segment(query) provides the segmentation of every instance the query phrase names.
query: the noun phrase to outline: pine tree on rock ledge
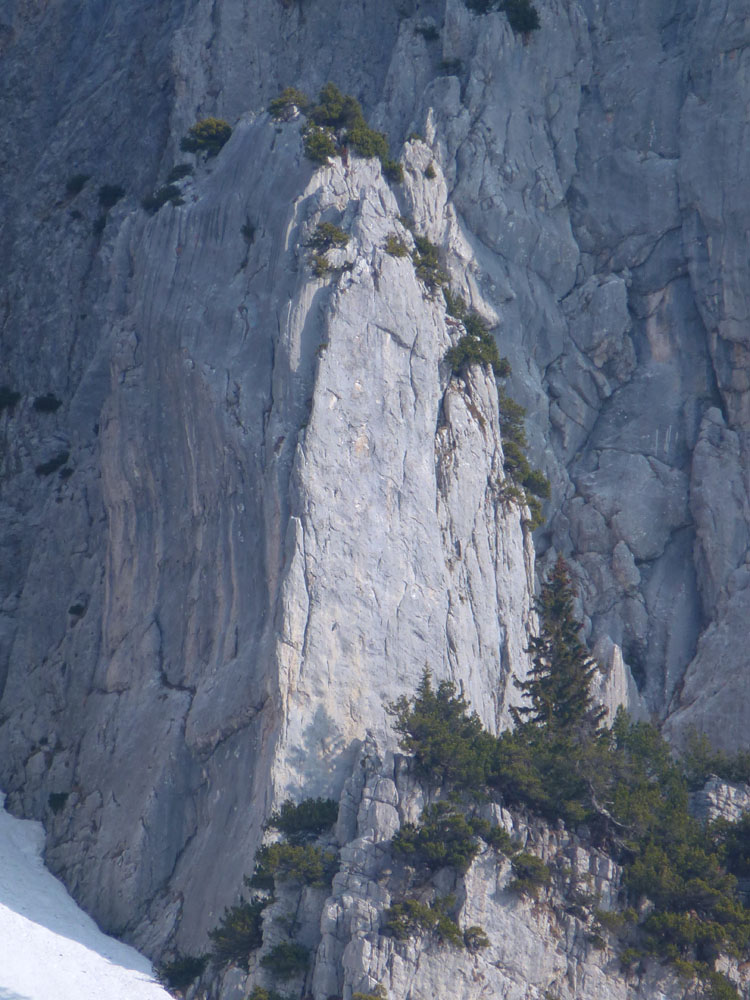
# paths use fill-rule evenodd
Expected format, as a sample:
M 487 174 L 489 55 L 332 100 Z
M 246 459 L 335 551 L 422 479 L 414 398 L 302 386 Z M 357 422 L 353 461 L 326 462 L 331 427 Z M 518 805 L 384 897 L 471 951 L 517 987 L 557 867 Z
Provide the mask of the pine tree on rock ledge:
M 532 703 L 511 710 L 517 726 L 533 725 L 544 728 L 550 736 L 564 734 L 591 737 L 598 734 L 605 710 L 596 707 L 591 692 L 591 680 L 598 666 L 579 637 L 582 625 L 573 614 L 574 595 L 567 564 L 561 555 L 557 561 L 535 604 L 540 621 L 540 634 L 531 640 L 527 651 L 532 654 L 532 665 L 529 676 L 525 681 L 515 681 L 516 685 Z

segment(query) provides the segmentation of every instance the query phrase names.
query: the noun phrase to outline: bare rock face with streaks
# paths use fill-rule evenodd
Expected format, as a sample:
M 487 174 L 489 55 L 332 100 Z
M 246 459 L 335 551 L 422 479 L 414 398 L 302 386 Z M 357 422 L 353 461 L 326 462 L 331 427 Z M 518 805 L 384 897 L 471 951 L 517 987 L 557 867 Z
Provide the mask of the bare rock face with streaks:
M 96 489 L 104 517 L 104 562 L 70 610 L 70 593 L 60 593 L 56 611 L 65 632 L 51 664 L 44 664 L 45 633 L 31 627 L 39 595 L 21 596 L 19 632 L 4 697 L 16 707 L 11 737 L 22 750 L 9 778 L 17 807 L 39 809 L 52 791 L 69 792 L 66 809 L 53 819 L 48 858 L 102 922 L 152 946 L 179 917 L 182 939 L 197 948 L 233 896 L 259 841 L 268 803 L 292 794 L 339 794 L 362 739 L 371 732 L 384 747 L 392 743 L 386 705 L 415 687 L 424 669 L 455 679 L 492 728 L 507 724 L 511 676 L 525 660 L 532 584 L 532 547 L 517 506 L 502 500 L 503 466 L 495 377 L 476 368 L 453 380 L 442 358 L 459 333 L 447 325 L 444 302 L 417 279 L 410 257 L 397 259 L 383 249 L 392 230 L 411 240 L 376 160 L 314 170 L 302 156 L 298 123 L 274 127 L 265 117 L 240 121 L 220 158 L 185 187 L 185 208 L 125 219 L 112 248 L 113 299 L 109 349 L 109 386 L 99 419 L 97 456 L 102 476 L 90 483 L 79 468 L 57 487 L 59 507 L 75 507 L 82 489 Z M 315 278 L 307 245 L 320 221 L 333 221 L 351 235 L 347 248 L 330 252 L 331 274 Z M 81 633 L 95 615 L 103 627 L 87 684 L 72 666 Z M 426 223 L 421 189 L 404 187 L 417 227 Z M 49 691 L 50 668 L 58 673 L 57 690 Z M 189 900 L 194 894 L 209 902 L 196 910 Z M 47 697 L 54 720 L 38 709 Z
M 676 743 L 695 725 L 726 749 L 743 744 L 750 716 L 744 636 L 749 608 L 747 201 L 748 2 L 539 2 L 541 30 L 518 37 L 501 11 L 478 16 L 458 0 L 348 5 L 336 0 L 61 3 L 11 3 L 0 15 L 3 296 L 0 305 L 0 780 L 14 811 L 46 820 L 48 861 L 102 924 L 156 954 L 168 945 L 199 951 L 248 870 L 270 809 L 287 795 L 340 795 L 368 740 L 382 758 L 395 747 L 385 705 L 414 687 L 425 668 L 457 684 L 491 730 L 507 725 L 532 621 L 533 547 L 519 507 L 507 498 L 495 379 L 479 365 L 455 377 L 443 357 L 463 333 L 406 259 L 386 253 L 390 234 L 411 246 L 410 226 L 439 246 L 452 285 L 485 320 L 514 369 L 506 390 L 526 407 L 530 457 L 550 478 L 553 492 L 535 542 L 542 573 L 561 551 L 572 562 L 587 639 L 600 660 L 599 695 L 611 714 L 619 703 L 661 719 Z M 387 184 L 377 161 L 352 156 L 318 168 L 303 156 L 299 117 L 277 124 L 263 110 L 282 87 L 293 84 L 314 93 L 329 79 L 357 97 L 406 169 L 404 184 Z M 234 134 L 215 159 L 180 152 L 180 137 L 207 114 L 229 119 Z M 508 914 L 501 875 L 487 858 L 474 898 L 500 932 Z M 322 220 L 344 228 L 349 244 L 328 254 L 330 273 L 315 277 L 306 245 Z M 551 932 L 556 958 L 529 945 L 537 993 L 578 939 Z M 183 163 L 178 196 L 151 215 L 140 205 Z M 385 952 L 350 960 L 365 978 L 398 960 Z M 68 796 L 57 812 L 48 804 L 51 792 Z M 408 982 L 393 972 L 394 998 Z

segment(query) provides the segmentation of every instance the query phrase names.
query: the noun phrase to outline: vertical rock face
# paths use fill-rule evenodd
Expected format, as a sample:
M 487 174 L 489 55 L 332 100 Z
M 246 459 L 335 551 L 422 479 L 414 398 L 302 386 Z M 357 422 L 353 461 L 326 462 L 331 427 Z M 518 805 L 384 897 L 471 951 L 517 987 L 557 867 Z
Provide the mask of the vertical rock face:
M 52 790 L 70 791 L 67 810 L 55 820 L 48 856 L 100 920 L 148 945 L 166 934 L 179 917 L 184 941 L 198 947 L 248 869 L 270 801 L 298 792 L 338 795 L 368 731 L 385 747 L 393 743 L 385 706 L 415 686 L 425 668 L 456 681 L 493 729 L 507 721 L 507 682 L 524 661 L 532 582 L 531 544 L 515 506 L 502 500 L 503 466 L 495 378 L 478 369 L 452 381 L 442 359 L 452 340 L 443 304 L 416 277 L 411 260 L 389 256 L 383 248 L 392 231 L 412 239 L 398 221 L 399 207 L 374 160 L 313 171 L 301 154 L 298 122 L 275 127 L 266 118 L 241 121 L 218 161 L 185 190 L 185 208 L 125 218 L 111 249 L 107 339 L 108 382 L 90 471 L 78 467 L 54 489 L 49 515 L 64 546 L 61 513 L 80 504 L 80 490 L 97 491 L 100 547 L 76 590 L 47 598 L 59 619 L 57 645 L 50 656 L 47 635 L 33 626 L 41 594 L 28 585 L 19 598 L 16 638 L 3 699 L 14 709 L 5 731 L 10 747 L 8 781 L 18 807 L 38 811 Z M 315 279 L 305 247 L 320 220 L 334 221 L 351 235 L 348 248 L 330 254 L 335 273 Z M 428 226 L 423 187 L 406 184 L 402 193 L 418 228 Z M 47 545 L 37 556 L 52 574 Z
M 512 675 L 524 672 L 532 571 L 531 543 L 505 496 L 495 380 L 479 368 L 453 379 L 441 359 L 460 334 L 406 260 L 385 253 L 388 234 L 410 242 L 399 215 L 442 247 L 453 284 L 489 322 L 514 368 L 508 390 L 527 407 L 531 456 L 553 480 L 547 524 L 536 536 L 543 567 L 560 550 L 572 559 L 589 640 L 606 664 L 601 697 L 659 714 L 677 740 L 694 723 L 725 747 L 743 741 L 750 705 L 742 675 L 748 600 L 747 208 L 741 190 L 749 171 L 740 96 L 746 95 L 747 4 L 654 2 L 540 3 L 541 31 L 518 38 L 500 13 L 476 17 L 460 3 L 219 2 L 11 4 L 0 16 L 3 173 L 1 383 L 21 398 L 1 408 L 0 778 L 15 809 L 48 821 L 48 859 L 102 924 L 155 951 L 168 939 L 198 949 L 247 871 L 271 803 L 291 794 L 339 794 L 368 734 L 382 753 L 393 746 L 385 705 L 414 686 L 425 667 L 455 681 L 491 728 L 507 724 Z M 372 123 L 387 130 L 407 169 L 404 186 L 386 185 L 377 162 L 354 158 L 317 170 L 302 155 L 298 121 L 272 124 L 262 110 L 283 85 L 315 89 L 330 79 L 360 98 Z M 178 140 L 197 117 L 223 115 L 236 126 L 227 147 L 181 182 L 183 203 L 149 216 L 139 205 L 183 159 Z M 347 248 L 328 254 L 335 273 L 315 278 L 304 246 L 320 221 L 332 221 L 351 235 Z M 68 792 L 67 808 L 54 815 L 47 805 L 50 792 Z M 61 404 L 55 409 L 34 402 L 49 393 Z

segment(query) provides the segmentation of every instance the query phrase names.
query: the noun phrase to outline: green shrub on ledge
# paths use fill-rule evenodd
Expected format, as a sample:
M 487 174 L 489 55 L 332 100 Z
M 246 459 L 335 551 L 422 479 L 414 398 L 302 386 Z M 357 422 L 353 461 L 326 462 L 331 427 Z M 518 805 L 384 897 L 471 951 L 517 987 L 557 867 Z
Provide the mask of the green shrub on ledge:
M 183 151 L 196 153 L 205 151 L 209 157 L 215 156 L 231 137 L 232 128 L 225 120 L 209 117 L 198 122 L 190 128 L 187 135 L 181 140 L 180 147 Z
M 263 846 L 257 853 L 255 872 L 248 882 L 251 886 L 272 891 L 276 882 L 294 882 L 316 887 L 324 887 L 330 884 L 337 867 L 337 859 L 335 854 L 310 845 L 282 843 Z
M 266 826 L 275 829 L 284 834 L 291 844 L 300 844 L 307 840 L 320 836 L 334 825 L 338 817 L 338 805 L 334 799 L 308 798 L 295 805 L 290 799 L 284 802 L 278 812 L 273 813 Z
M 292 87 L 288 87 L 283 90 L 280 95 L 275 98 L 269 103 L 268 110 L 272 117 L 278 120 L 283 118 L 288 111 L 293 107 L 297 107 L 301 113 L 305 113 L 311 104 L 309 97 L 299 89 Z
M 468 367 L 475 364 L 489 365 L 497 378 L 507 378 L 512 372 L 507 358 L 500 356 L 496 342 L 484 320 L 475 311 L 467 312 L 465 308 L 461 317 L 466 333 L 457 343 L 446 352 L 445 359 L 454 374 L 459 374 Z M 454 308 L 458 307 L 458 303 L 454 303 Z
M 278 978 L 284 980 L 300 975 L 306 972 L 309 962 L 310 953 L 308 948 L 298 942 L 290 941 L 284 941 L 275 946 L 266 955 L 261 958 L 261 965 Z
M 499 10 L 505 12 L 511 27 L 515 33 L 527 34 L 540 28 L 540 22 L 537 10 L 529 0 L 466 0 L 468 8 L 479 15 Z
M 341 249 L 347 246 L 350 240 L 350 236 L 344 230 L 330 222 L 323 222 L 318 224 L 312 237 L 307 241 L 306 246 L 319 252 L 324 253 L 331 249 Z
M 475 953 L 489 946 L 490 942 L 483 928 L 477 925 L 472 925 L 464 931 L 463 937 L 464 939 L 464 945 L 470 952 Z
M 538 897 L 539 891 L 551 882 L 551 874 L 548 866 L 537 856 L 525 852 L 516 855 L 512 860 L 511 865 L 515 877 L 509 885 L 510 889 L 516 892 L 528 895 L 535 899 Z
M 388 908 L 385 913 L 384 933 L 398 940 L 408 940 L 422 933 L 430 934 L 439 942 L 462 948 L 466 946 L 463 935 L 457 923 L 446 912 L 456 903 L 454 897 L 450 896 L 435 901 L 431 906 L 412 899 L 407 899 Z
M 334 136 L 328 129 L 315 126 L 308 126 L 304 133 L 303 144 L 305 155 L 314 162 L 323 165 L 327 164 L 331 158 L 337 155 L 337 148 Z
M 426 284 L 429 289 L 433 291 L 447 283 L 448 275 L 442 267 L 439 258 L 439 248 L 424 236 L 414 234 L 415 248 L 412 252 L 412 257 L 417 277 Z
M 447 866 L 454 868 L 461 875 L 466 873 L 479 849 L 478 839 L 472 827 L 461 812 L 448 802 L 439 802 L 424 809 L 418 826 L 408 823 L 403 825 L 393 839 L 393 849 L 395 853 L 403 856 L 434 871 Z
M 397 258 L 402 258 L 409 255 L 409 250 L 406 244 L 395 234 L 390 234 L 387 238 L 385 247 L 386 253 Z
M 218 927 L 208 933 L 212 943 L 212 954 L 220 964 L 235 963 L 247 971 L 249 953 L 262 945 L 262 912 L 267 902 L 256 897 L 248 902 L 244 901 L 239 904 L 225 910 Z
M 158 972 L 158 979 L 170 989 L 184 991 L 198 978 L 202 975 L 208 962 L 208 956 L 195 956 L 183 955 L 178 953 L 174 960 L 159 967 Z

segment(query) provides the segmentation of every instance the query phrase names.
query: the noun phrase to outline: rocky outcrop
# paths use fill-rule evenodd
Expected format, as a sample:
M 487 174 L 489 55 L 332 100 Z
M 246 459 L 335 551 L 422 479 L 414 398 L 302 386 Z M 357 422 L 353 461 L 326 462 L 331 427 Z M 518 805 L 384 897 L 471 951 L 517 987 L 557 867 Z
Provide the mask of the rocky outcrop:
M 404 822 L 418 822 L 424 806 L 431 801 L 430 791 L 414 779 L 409 759 L 398 756 L 382 760 L 373 741 L 367 741 L 344 788 L 336 834 L 340 850 L 340 868 L 328 897 L 318 889 L 284 889 L 266 913 L 263 951 L 251 955 L 248 975 L 235 966 L 224 973 L 217 994 L 226 1000 L 243 1000 L 254 984 L 277 989 L 279 983 L 264 970 L 262 956 L 285 935 L 293 914 L 295 939 L 311 949 L 310 971 L 287 985 L 321 1000 L 334 996 L 350 1000 L 353 995 L 428 996 L 450 988 L 467 1000 L 489 994 L 513 998 L 557 998 L 694 997 L 702 994 L 664 963 L 642 959 L 635 970 L 625 971 L 621 959 L 623 945 L 615 930 L 607 930 L 605 913 L 615 918 L 622 907 L 621 870 L 609 857 L 576 838 L 561 825 L 552 830 L 538 819 L 511 812 L 497 804 L 483 806 L 487 818 L 507 831 L 519 847 L 543 860 L 551 872 L 551 883 L 534 898 L 514 890 L 510 858 L 484 845 L 463 878 L 447 867 L 434 873 L 428 884 L 414 884 L 415 872 L 392 850 L 391 839 Z M 488 942 L 484 947 L 466 948 L 440 941 L 427 931 L 401 940 L 390 935 L 386 924 L 388 907 L 408 897 L 426 901 L 450 895 L 455 898 L 455 918 L 462 929 L 481 928 Z M 713 801 L 718 791 L 710 785 L 705 794 Z M 203 987 L 193 987 L 197 999 Z
M 94 10 L 66 0 L 58 4 L 13 3 L 2 13 L 0 79 L 3 95 L 2 378 L 18 401 L 1 409 L 0 779 L 15 810 L 48 822 L 48 860 L 100 922 L 155 952 L 168 940 L 196 950 L 236 892 L 272 804 L 287 795 L 340 792 L 368 732 L 383 754 L 392 743 L 384 705 L 414 685 L 425 667 L 458 683 L 491 729 L 507 724 L 512 675 L 523 673 L 531 587 L 531 544 L 503 487 L 495 381 L 479 369 L 452 380 L 441 359 L 460 333 L 405 260 L 384 252 L 388 234 L 410 241 L 400 214 L 441 247 L 453 284 L 485 318 L 514 367 L 508 390 L 527 407 L 530 454 L 553 480 L 547 524 L 536 536 L 542 571 L 560 551 L 572 559 L 588 640 L 605 661 L 600 697 L 660 716 L 677 741 L 695 724 L 728 749 L 744 741 L 749 702 L 744 683 L 748 515 L 745 177 L 746 5 L 668 1 L 539 3 L 542 28 L 526 39 L 513 34 L 502 12 L 477 17 L 458 0 L 401 4 L 320 2 L 102 3 Z M 376 161 L 352 159 L 317 170 L 302 155 L 298 120 L 274 125 L 262 109 L 291 82 L 313 92 L 329 78 L 360 98 L 372 123 L 387 130 L 407 172 L 404 186 L 386 185 Z M 168 177 L 187 127 L 206 114 L 222 114 L 236 127 L 227 147 L 180 182 L 182 203 L 149 216 L 139 203 Z M 352 239 L 329 259 L 337 273 L 315 278 L 304 245 L 321 219 L 344 227 Z M 50 792 L 69 793 L 64 811 L 48 809 Z M 50 393 L 60 408 L 34 407 Z
M 125 219 L 111 250 L 113 292 L 105 350 L 110 372 L 92 459 L 56 485 L 50 515 L 59 526 L 60 548 L 79 544 L 57 519 L 86 502 L 97 513 L 89 544 L 105 561 L 77 553 L 75 583 L 48 596 L 47 629 L 33 628 L 40 594 L 29 584 L 17 603 L 18 631 L 4 697 L 13 710 L 6 777 L 16 809 L 43 811 L 50 792 L 69 792 L 66 809 L 52 820 L 48 859 L 102 923 L 151 947 L 180 924 L 183 945 L 198 948 L 233 894 L 257 846 L 269 803 L 297 792 L 338 794 L 365 732 L 390 745 L 386 704 L 415 687 L 424 669 L 456 680 L 491 728 L 507 722 L 509 679 L 525 660 L 533 557 L 517 506 L 502 499 L 503 465 L 494 377 L 477 369 L 452 380 L 442 357 L 461 332 L 447 324 L 444 304 L 416 278 L 411 260 L 388 256 L 383 247 L 392 230 L 411 240 L 376 160 L 315 170 L 302 158 L 298 122 L 275 127 L 265 117 L 240 122 L 220 159 L 184 186 L 185 208 Z M 320 220 L 334 221 L 351 235 L 347 249 L 330 253 L 333 273 L 316 279 L 305 246 Z M 417 228 L 428 229 L 424 180 L 403 189 Z M 38 554 L 39 573 L 58 558 L 61 550 L 47 544 Z M 87 379 L 102 378 L 97 357 Z

